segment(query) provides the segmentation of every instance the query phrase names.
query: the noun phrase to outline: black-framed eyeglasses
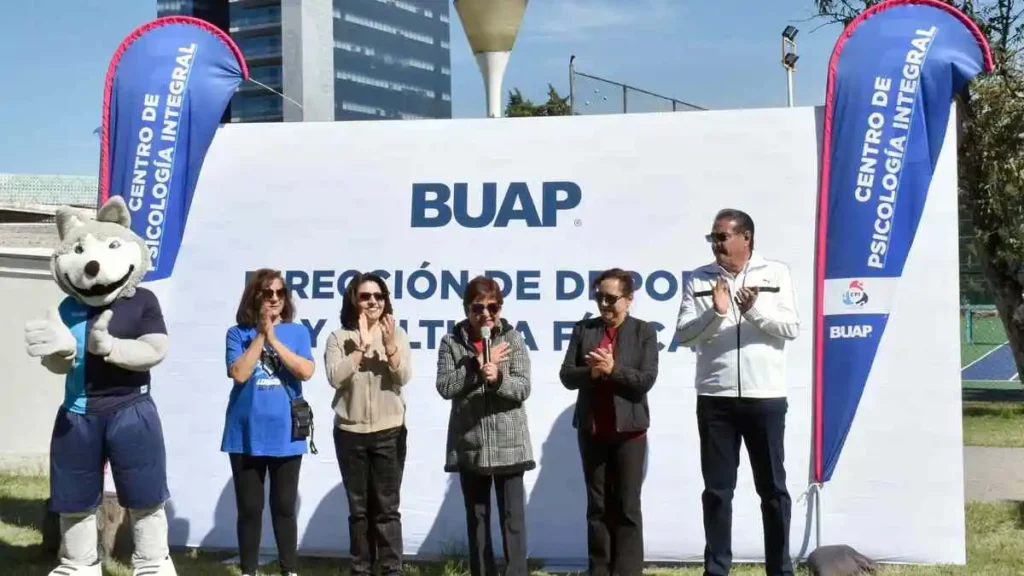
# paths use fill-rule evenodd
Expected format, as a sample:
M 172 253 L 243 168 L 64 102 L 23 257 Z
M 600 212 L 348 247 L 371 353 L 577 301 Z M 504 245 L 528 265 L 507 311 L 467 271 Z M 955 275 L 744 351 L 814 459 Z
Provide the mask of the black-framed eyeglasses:
M 379 302 L 385 302 L 386 297 L 383 293 L 379 292 L 375 292 L 371 293 L 367 292 L 363 292 L 358 295 L 359 300 L 363 302 L 368 302 L 371 298 Z
M 276 289 L 265 288 L 261 290 L 261 294 L 264 299 L 269 299 L 275 295 L 280 299 L 285 297 L 286 293 L 286 289 L 282 288 Z
M 609 294 L 601 292 L 596 292 L 594 298 L 599 304 L 609 306 L 613 305 L 619 301 L 624 295 L 617 295 Z
M 501 305 L 496 303 L 483 304 L 481 303 L 475 303 L 470 306 L 471 311 L 475 314 L 480 315 L 486 310 L 493 316 L 498 314 L 501 309 Z
M 717 233 L 710 233 L 705 236 L 705 240 L 709 243 L 720 242 L 724 242 L 728 240 L 733 234 L 726 232 L 719 232 Z

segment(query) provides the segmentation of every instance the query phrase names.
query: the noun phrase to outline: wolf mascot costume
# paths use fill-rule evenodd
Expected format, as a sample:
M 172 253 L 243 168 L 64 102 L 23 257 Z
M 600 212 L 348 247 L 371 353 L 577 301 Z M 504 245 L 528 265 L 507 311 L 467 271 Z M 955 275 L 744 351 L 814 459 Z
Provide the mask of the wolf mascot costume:
M 60 242 L 51 262 L 52 277 L 68 296 L 43 319 L 26 324 L 27 353 L 40 359 L 48 370 L 65 376 L 65 399 L 56 416 L 50 450 L 51 509 L 60 515 L 61 544 L 59 565 L 50 576 L 100 576 L 102 572 L 97 547 L 96 511 L 102 499 L 105 461 L 109 461 L 120 504 L 129 511 L 133 527 L 133 564 L 135 576 L 176 576 L 169 554 L 164 503 L 169 497 L 166 479 L 165 450 L 160 418 L 150 394 L 150 369 L 164 359 L 169 341 L 158 300 L 152 292 L 139 286 L 151 266 L 144 241 L 130 230 L 130 215 L 122 198 L 114 196 L 100 208 L 94 220 L 66 207 L 56 212 Z

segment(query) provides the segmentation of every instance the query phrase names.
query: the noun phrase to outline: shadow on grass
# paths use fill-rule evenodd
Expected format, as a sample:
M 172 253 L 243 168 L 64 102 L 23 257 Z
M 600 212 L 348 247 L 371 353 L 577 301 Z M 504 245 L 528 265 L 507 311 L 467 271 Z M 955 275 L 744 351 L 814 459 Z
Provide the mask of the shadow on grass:
M 1024 501 L 1014 501 L 1012 502 L 1008 502 L 1013 508 L 1014 527 L 1018 529 L 1024 530 Z
M 467 576 L 469 572 L 468 564 L 459 558 L 444 558 L 435 562 L 405 561 L 403 573 L 407 576 Z M 224 572 L 214 571 L 210 568 L 213 562 L 220 562 L 236 554 L 227 554 L 220 558 L 215 558 L 211 554 L 203 552 L 197 553 L 193 552 L 190 556 L 176 556 L 176 566 L 180 574 L 201 574 L 205 576 L 213 576 L 223 574 L 237 575 L 237 568 L 221 564 Z M 350 563 L 347 557 L 300 557 L 298 561 L 299 573 L 321 576 L 349 576 Z M 280 570 L 276 560 L 260 567 L 260 574 L 276 574 Z M 190 558 L 192 565 L 177 558 Z M 192 572 L 188 571 L 190 567 L 196 567 Z M 531 571 L 537 570 L 531 566 Z
M 235 576 L 239 573 L 235 567 L 223 562 L 237 554 L 226 552 L 200 552 L 196 550 L 171 552 L 176 570 L 180 575 L 225 576 Z
M 12 526 L 42 531 L 44 520 L 46 516 L 46 502 L 35 499 L 27 499 L 4 496 L 0 496 L 0 522 Z
M 8 542 L 0 539 L 0 549 L 24 549 L 30 544 L 33 549 L 30 555 L 39 555 L 44 558 L 56 558 L 59 548 L 59 520 L 57 516 L 48 512 L 48 501 L 34 498 L 25 498 L 8 495 L 0 495 L 0 525 L 32 531 L 42 536 L 42 542 Z
M 40 544 L 22 545 L 16 545 L 0 540 L 0 566 L 4 567 L 4 574 L 10 576 L 23 574 L 28 575 L 34 575 L 46 574 L 55 567 L 54 555 Z

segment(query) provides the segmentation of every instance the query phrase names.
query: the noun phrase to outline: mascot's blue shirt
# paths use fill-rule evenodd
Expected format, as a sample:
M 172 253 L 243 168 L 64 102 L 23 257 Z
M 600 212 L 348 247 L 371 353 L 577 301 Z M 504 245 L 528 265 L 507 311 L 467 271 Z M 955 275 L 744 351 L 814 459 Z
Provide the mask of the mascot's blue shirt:
M 245 384 L 235 384 L 229 397 L 221 450 L 228 453 L 238 453 L 256 456 L 292 456 L 307 452 L 307 445 L 304 439 L 292 440 L 291 397 L 302 397 L 302 383 L 282 365 L 275 366 L 275 359 L 265 351 Z M 309 330 L 301 324 L 281 322 L 274 327 L 275 334 L 280 342 L 294 353 L 313 361 Z M 256 336 L 255 328 L 243 328 L 237 325 L 228 329 L 226 337 L 226 364 L 228 368 L 242 355 Z
M 104 358 L 87 352 L 87 337 L 97 317 L 108 308 L 114 313 L 107 329 L 113 338 L 133 340 L 147 334 L 168 334 L 159 303 L 155 295 L 145 288 L 137 287 L 133 296 L 115 300 L 109 307 L 90 307 L 69 296 L 60 305 L 58 310 L 63 321 L 75 337 L 77 344 L 76 360 L 70 372 L 65 376 L 65 392 L 64 409 L 79 414 L 104 413 L 114 411 L 149 394 L 150 373 L 129 370 L 107 362 Z

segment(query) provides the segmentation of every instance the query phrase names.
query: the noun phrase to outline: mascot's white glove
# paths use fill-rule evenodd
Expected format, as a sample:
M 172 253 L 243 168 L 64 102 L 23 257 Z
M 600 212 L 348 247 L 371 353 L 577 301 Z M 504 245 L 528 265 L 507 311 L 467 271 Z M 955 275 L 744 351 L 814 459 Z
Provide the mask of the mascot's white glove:
M 109 355 L 113 349 L 114 339 L 108 332 L 108 327 L 113 314 L 112 310 L 105 310 L 96 320 L 88 335 L 87 348 L 90 353 L 100 356 L 105 357 Z
M 77 348 L 76 339 L 68 327 L 64 324 L 56 307 L 52 307 L 49 311 L 46 319 L 29 321 L 25 326 L 25 339 L 29 355 L 33 357 L 43 357 L 57 354 L 69 358 L 75 355 Z

